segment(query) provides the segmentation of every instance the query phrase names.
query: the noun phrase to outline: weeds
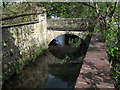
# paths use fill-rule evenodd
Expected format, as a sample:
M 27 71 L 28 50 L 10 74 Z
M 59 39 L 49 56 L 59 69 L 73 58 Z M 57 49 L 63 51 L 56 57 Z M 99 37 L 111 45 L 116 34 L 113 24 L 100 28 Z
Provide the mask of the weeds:
M 64 64 L 71 60 L 69 56 L 65 56 L 65 57 L 66 58 L 62 59 L 61 64 Z
M 27 66 L 30 62 L 31 61 L 35 59 L 35 58 L 41 54 L 41 55 L 45 53 L 46 49 L 44 48 L 39 48 L 41 49 L 37 50 L 31 55 L 29 56 L 31 57 L 27 58 L 19 64 L 15 64 L 13 68 L 12 69 L 11 68 L 9 72 L 5 72 L 5 74 L 4 74 L 2 79 L 3 81 L 3 82 L 8 79 L 8 78 L 14 74 L 18 74 L 23 67 L 25 67 L 26 64 Z M 1 78 L 3 76 L 0 76 L 0 80 Z
M 118 64 L 117 64 L 114 66 L 116 67 L 110 66 L 112 73 L 112 77 L 114 81 L 115 86 L 119 87 L 120 89 L 120 65 Z

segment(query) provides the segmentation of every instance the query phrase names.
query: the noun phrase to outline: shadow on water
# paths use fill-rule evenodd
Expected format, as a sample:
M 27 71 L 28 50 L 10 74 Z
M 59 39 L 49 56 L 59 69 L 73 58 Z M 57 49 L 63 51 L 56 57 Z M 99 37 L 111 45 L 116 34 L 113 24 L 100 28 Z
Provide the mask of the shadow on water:
M 13 77 L 7 82 L 3 84 L 3 89 L 10 88 L 8 89 L 19 88 L 44 88 L 42 89 L 49 88 L 65 88 L 74 89 L 75 84 L 81 68 L 82 67 L 83 59 L 85 58 L 81 56 L 84 55 L 84 57 L 87 50 L 90 40 L 91 36 L 88 35 L 84 41 L 80 44 L 77 46 L 80 46 L 76 49 L 70 52 L 69 53 L 70 49 L 67 51 L 66 51 L 67 49 L 64 49 L 65 53 L 68 53 L 69 56 L 77 51 L 78 53 L 79 51 L 80 56 L 77 56 L 81 58 L 79 58 L 72 61 L 64 64 L 61 64 L 61 59 L 57 58 L 53 55 L 47 50 L 45 55 L 39 56 L 38 56 L 34 62 L 23 68 L 23 69 L 18 75 Z M 70 43 L 68 43 L 69 39 L 63 39 L 65 40 L 62 44 L 60 41 L 56 43 L 57 44 L 53 46 L 55 46 L 59 44 L 62 46 L 67 45 L 67 47 L 64 48 L 67 48 L 69 46 L 72 47 Z M 53 43 L 50 43 L 49 46 L 52 46 Z M 74 39 L 77 38 L 77 39 L 79 38 L 75 36 Z M 78 42 L 73 40 L 74 44 L 76 42 Z M 63 36 L 60 38 L 64 38 L 67 36 L 63 37 Z M 70 38 L 72 36 L 71 34 Z M 73 44 L 72 44 L 73 46 L 75 45 Z M 74 48 L 75 47 L 71 48 L 74 49 Z M 85 41 L 86 40 L 88 41 Z M 80 48 L 81 47 L 83 48 Z M 63 57 L 64 59 L 64 56 Z
M 50 53 L 51 52 L 46 51 L 46 55 L 40 56 L 38 56 L 34 62 L 24 68 L 18 75 L 14 77 L 2 87 L 5 88 L 12 88 L 10 89 L 15 88 L 69 88 L 73 89 L 75 85 L 77 77 L 78 77 L 80 69 L 82 65 L 82 62 L 74 63 L 61 64 L 59 60 Z

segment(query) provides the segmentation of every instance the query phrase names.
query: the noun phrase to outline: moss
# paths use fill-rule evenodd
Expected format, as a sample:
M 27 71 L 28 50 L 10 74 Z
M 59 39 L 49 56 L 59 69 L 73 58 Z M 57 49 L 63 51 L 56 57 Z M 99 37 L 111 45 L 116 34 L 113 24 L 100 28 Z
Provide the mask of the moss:
M 5 72 L 2 79 L 2 80 L 4 84 L 4 81 L 9 79 L 11 76 L 16 75 L 27 65 L 31 63 L 30 62 L 36 58 L 37 56 L 45 54 L 46 49 L 45 48 L 41 48 L 37 50 L 31 55 L 30 56 L 30 57 L 25 59 L 25 60 L 20 63 L 15 64 L 13 68 L 9 71 Z

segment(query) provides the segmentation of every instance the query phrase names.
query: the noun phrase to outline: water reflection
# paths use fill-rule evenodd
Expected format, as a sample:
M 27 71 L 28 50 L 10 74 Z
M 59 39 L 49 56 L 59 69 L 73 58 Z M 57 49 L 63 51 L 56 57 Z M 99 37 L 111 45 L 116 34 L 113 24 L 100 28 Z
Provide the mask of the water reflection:
M 67 56 L 68 56 L 73 59 L 76 59 L 80 57 L 81 55 L 81 47 L 82 49 L 81 44 L 83 41 L 84 40 L 75 35 L 71 34 L 64 34 L 62 35 L 61 35 L 55 38 L 50 42 L 49 46 L 49 50 L 52 54 L 58 58 L 63 59 Z
M 80 70 L 80 68 L 82 64 L 80 60 L 75 60 L 78 62 L 73 62 L 66 64 L 64 64 L 64 65 L 60 63 L 60 60 L 59 60 L 55 57 L 49 52 L 47 50 L 46 55 L 40 56 L 37 57 L 35 61 L 36 62 L 34 62 L 27 66 L 22 70 L 18 76 L 14 76 L 14 78 L 13 78 L 2 86 L 5 88 L 74 88 L 74 86 Z

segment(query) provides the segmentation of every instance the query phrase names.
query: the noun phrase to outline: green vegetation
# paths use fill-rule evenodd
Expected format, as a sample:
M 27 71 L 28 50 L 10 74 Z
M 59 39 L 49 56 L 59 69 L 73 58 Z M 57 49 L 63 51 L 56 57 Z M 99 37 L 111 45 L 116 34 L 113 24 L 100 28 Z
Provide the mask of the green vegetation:
M 36 13 L 39 9 L 40 12 L 42 9 L 43 8 L 37 8 L 37 3 L 22 2 L 18 3 L 14 2 L 4 2 L 5 6 L 3 4 L 2 11 L 2 18 L 6 18 L 7 17 L 20 15 L 32 13 Z M 37 15 L 27 15 L 29 16 L 24 16 L 18 17 L 14 19 L 10 20 L 12 19 L 8 20 L 2 21 L 2 25 L 10 25 L 13 24 L 11 25 L 22 23 L 28 22 L 37 21 L 37 17 L 36 19 Z
M 64 64 L 70 61 L 72 59 L 68 56 L 65 56 L 65 58 L 61 60 L 61 64 Z
M 83 24 L 84 27 L 89 26 L 95 26 L 95 31 L 101 35 L 102 39 L 102 41 L 104 41 L 106 49 L 106 50 L 108 57 L 108 61 L 113 64 L 111 64 L 111 69 L 113 73 L 113 79 L 115 83 L 116 88 L 119 88 L 120 86 L 120 82 L 119 84 L 120 78 L 120 71 L 116 69 L 120 66 L 120 26 L 118 27 L 115 26 L 114 23 L 120 23 L 120 5 L 119 0 L 117 0 L 117 2 L 86 2 L 88 3 L 83 2 L 79 3 L 81 2 L 58 2 L 60 3 L 55 2 L 51 3 L 51 2 L 38 3 L 41 4 L 45 7 L 43 8 L 50 9 L 52 7 L 59 5 L 61 5 L 50 11 L 47 12 L 48 17 L 52 14 L 62 18 L 62 17 L 67 18 L 85 18 L 81 21 L 85 22 Z M 65 60 L 62 60 L 62 63 L 64 63 L 70 60 L 70 58 L 66 56 Z M 7 12 L 8 12 L 7 16 L 12 15 L 10 11 L 9 13 L 6 9 L 6 7 L 4 7 L 4 13 Z M 6 22 L 3 22 L 3 24 L 6 24 Z M 79 45 L 75 45 L 76 48 Z M 19 10 L 23 10 L 23 7 L 22 9 Z M 27 7 L 27 4 L 26 5 Z M 16 16 L 16 13 L 15 14 Z M 21 18 L 22 20 L 22 17 Z
M 26 65 L 27 65 L 31 62 L 35 60 L 35 59 L 38 55 L 45 54 L 43 53 L 47 50 L 46 49 L 41 47 L 41 48 L 36 50 L 36 46 L 37 46 L 39 45 L 35 45 L 31 47 L 27 47 L 28 51 L 24 53 L 19 57 L 19 56 L 17 57 L 16 55 L 16 60 L 12 60 L 14 61 L 9 63 L 13 66 L 11 67 L 5 71 L 3 73 L 3 83 L 5 79 L 6 81 L 7 79 L 8 78 L 14 74 L 18 74 L 22 68 Z M 2 2 L 3 6 L 2 7 L 2 18 L 5 19 L 3 18 L 8 18 L 13 16 L 14 17 L 25 14 L 34 13 L 35 13 L 39 10 L 40 12 L 42 9 L 42 8 L 37 6 L 37 3 L 21 2 L 18 3 L 14 2 Z M 26 16 L 23 16 L 12 19 L 4 20 L 2 22 L 3 27 L 5 25 L 11 25 L 11 24 L 13 25 L 21 23 L 31 22 L 34 21 L 38 21 L 38 19 L 36 17 L 39 15 L 30 15 Z M 17 34 L 18 36 L 18 31 Z M 14 64 L 15 63 L 17 64 Z
M 112 79 L 115 80 L 115 84 L 116 88 L 120 86 L 120 82 L 119 84 L 120 78 L 119 80 L 120 76 L 118 73 L 119 71 L 116 70 L 116 66 L 120 65 L 120 26 L 118 27 L 115 26 L 114 23 L 120 23 L 120 4 L 117 0 L 117 2 L 102 2 L 96 3 L 98 2 L 89 3 L 91 2 L 86 3 L 82 2 L 84 3 L 74 2 L 76 3 L 69 2 L 55 3 L 44 3 L 44 6 L 47 8 L 51 8 L 49 7 L 55 6 L 59 4 L 63 4 L 61 6 L 52 11 L 47 12 L 48 15 L 52 15 L 50 14 L 56 15 L 60 17 L 68 18 L 87 18 L 86 20 L 84 19 L 83 20 L 86 24 L 87 26 L 88 24 L 87 25 L 88 22 L 90 26 L 91 25 L 95 26 L 95 31 L 100 34 L 101 38 L 101 42 L 102 40 L 105 44 L 106 50 L 108 57 L 108 61 L 113 64 L 111 64 L 113 74 L 113 78 L 117 77 L 115 78 L 117 79 Z M 78 12 L 76 11 L 77 9 L 78 11 Z
M 78 38 L 74 38 L 76 39 L 69 39 L 68 43 L 74 48 L 77 48 L 75 49 L 79 48 L 82 41 Z
M 8 79 L 10 76 L 11 75 L 13 74 L 16 75 L 19 73 L 22 68 L 23 68 L 36 58 L 37 56 L 45 54 L 46 50 L 45 48 L 40 48 L 40 49 L 35 51 L 34 54 L 33 54 L 28 58 L 27 58 L 19 64 L 15 64 L 14 67 L 10 70 L 8 71 L 10 72 L 5 72 L 5 74 L 2 79 L 3 79 L 3 82 L 2 83 L 4 83 L 4 81 Z
M 112 71 L 113 76 L 112 77 L 114 81 L 115 86 L 119 87 L 120 89 L 120 65 L 118 64 L 117 63 L 114 67 L 112 66 L 110 67 Z
M 82 40 L 79 38 L 72 39 L 70 38 L 69 37 L 68 44 L 72 46 L 72 48 L 76 49 L 76 50 L 80 48 L 80 44 L 82 43 Z M 71 57 L 70 57 L 67 55 L 66 54 L 64 59 L 62 59 L 61 64 L 64 64 L 69 62 L 69 61 L 77 59 L 73 56 Z M 80 53 L 80 52 L 79 51 L 79 53 Z
M 114 22 L 117 22 L 118 23 L 120 19 L 118 18 L 120 18 L 118 9 L 120 9 L 120 7 L 117 7 L 115 11 L 115 14 L 112 16 L 110 17 L 106 15 L 110 15 L 110 11 L 108 12 L 104 10 L 99 12 L 103 15 L 104 15 L 104 18 L 102 19 L 106 19 L 106 21 L 104 20 L 98 22 L 102 24 L 97 24 L 97 28 L 95 28 L 95 31 L 98 32 L 101 37 L 101 41 L 103 41 L 105 43 L 107 55 L 108 56 L 108 60 L 111 64 L 111 69 L 113 74 L 112 75 L 113 80 L 116 87 L 117 88 L 119 88 L 120 86 L 120 71 L 116 69 L 120 66 L 120 41 L 119 43 L 120 37 L 120 27 L 116 27 L 114 24 Z M 110 5 L 109 8 L 112 4 L 113 7 L 115 7 L 115 4 L 109 3 L 105 3 L 109 5 Z M 100 3 L 97 4 L 101 7 L 106 4 Z M 104 9 L 109 9 L 105 7 L 104 7 Z M 103 14 L 106 13 L 105 15 Z M 120 3 L 119 4 L 120 6 Z
M 60 6 L 55 9 L 51 11 L 48 11 L 47 14 L 48 18 L 50 15 L 58 15 L 56 16 L 63 18 L 61 17 L 68 18 L 72 18 L 70 17 L 75 18 L 76 18 L 76 13 L 78 16 L 79 17 L 81 16 L 77 14 L 82 13 L 80 12 L 83 11 L 83 6 L 80 6 L 79 3 L 73 2 L 65 2 L 67 3 L 60 2 L 56 2 L 58 3 L 54 2 L 50 3 L 52 2 L 44 2 L 43 4 L 46 10 L 47 9 L 48 9 L 55 6 L 60 5 Z

